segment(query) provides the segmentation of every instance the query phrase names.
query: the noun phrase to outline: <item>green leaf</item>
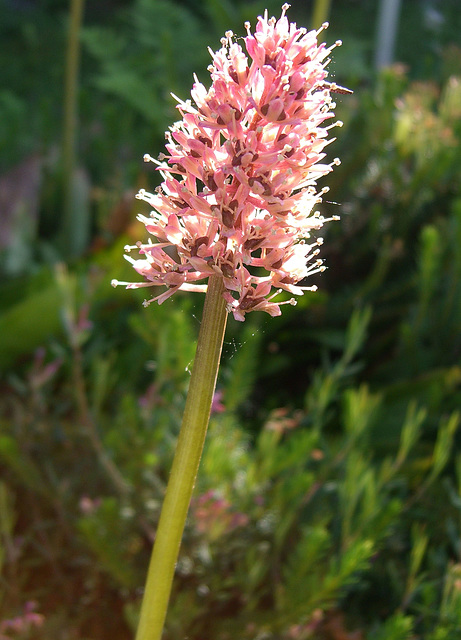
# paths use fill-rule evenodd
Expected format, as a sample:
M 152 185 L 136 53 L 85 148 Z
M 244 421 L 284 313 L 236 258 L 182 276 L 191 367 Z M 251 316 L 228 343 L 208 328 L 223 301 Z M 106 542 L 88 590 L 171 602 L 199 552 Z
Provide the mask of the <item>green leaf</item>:
M 377 629 L 373 630 L 367 637 L 368 640 L 410 640 L 414 638 L 413 631 L 413 619 L 409 616 L 404 615 L 401 611 L 392 616 L 383 624 Z
M 30 352 L 47 341 L 51 335 L 61 330 L 61 321 L 59 316 L 61 300 L 57 285 L 51 284 L 42 290 L 30 295 L 17 304 L 4 311 L 0 319 L 0 368 L 6 368 L 19 356 Z

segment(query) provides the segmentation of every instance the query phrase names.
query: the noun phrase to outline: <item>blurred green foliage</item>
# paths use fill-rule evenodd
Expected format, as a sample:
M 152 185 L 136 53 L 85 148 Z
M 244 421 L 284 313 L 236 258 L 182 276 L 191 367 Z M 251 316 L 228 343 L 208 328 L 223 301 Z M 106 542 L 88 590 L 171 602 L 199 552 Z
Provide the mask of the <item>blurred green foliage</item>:
M 332 38 L 352 39 L 336 54 L 335 79 L 355 89 L 354 97 L 339 97 L 338 116 L 346 123 L 333 147 L 343 164 L 328 179 L 332 201 L 323 203 L 324 214 L 341 213 L 341 222 L 330 225 L 323 251 L 329 270 L 318 280 L 319 292 L 300 299 L 297 308 L 286 306 L 280 319 L 251 314 L 243 325 L 230 321 L 213 416 L 181 552 L 165 637 L 169 640 L 305 640 L 451 640 L 461 637 L 461 470 L 459 420 L 461 401 L 461 79 L 460 50 L 448 36 L 457 24 L 452 2 L 446 2 L 444 26 L 423 41 L 418 61 L 408 73 L 400 65 L 371 77 L 369 21 L 375 2 L 332 2 Z M 0 90 L 0 150 L 2 210 L 0 310 L 0 633 L 9 638 L 126 639 L 133 635 L 148 560 L 181 418 L 201 313 L 201 296 L 177 296 L 159 307 L 141 308 L 142 293 L 111 289 L 110 278 L 132 279 L 131 268 L 122 261 L 123 245 L 139 239 L 145 230 L 134 224 L 133 189 L 156 184 L 141 163 L 142 153 L 159 151 L 165 126 L 177 117 L 168 91 L 186 96 L 193 70 L 206 80 L 206 44 L 216 48 L 223 30 L 243 31 L 242 24 L 264 9 L 259 3 L 137 1 L 115 5 L 110 18 L 93 3 L 82 33 L 83 63 L 80 95 L 79 206 L 92 212 L 91 244 L 80 258 L 69 261 L 60 235 L 61 195 L 56 185 L 63 64 L 55 52 L 64 50 L 66 3 L 52 0 L 13 12 L 13 3 L 5 3 L 0 59 L 7 83 Z M 401 28 L 418 7 L 420 2 L 405 3 Z M 293 6 L 293 18 L 303 22 L 301 6 Z M 452 43 L 431 59 L 437 44 Z M 21 236 L 25 215 L 31 225 Z M 403 60 L 413 65 L 415 51 Z

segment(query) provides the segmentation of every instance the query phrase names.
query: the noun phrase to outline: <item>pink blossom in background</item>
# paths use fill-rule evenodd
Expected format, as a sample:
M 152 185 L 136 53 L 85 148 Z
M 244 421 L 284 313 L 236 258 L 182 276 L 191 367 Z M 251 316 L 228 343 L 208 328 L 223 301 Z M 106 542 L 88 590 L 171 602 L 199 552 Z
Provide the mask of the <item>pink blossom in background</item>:
M 299 426 L 302 416 L 302 412 L 295 412 L 293 416 L 289 412 L 287 408 L 279 408 L 272 411 L 264 427 L 266 430 L 275 431 L 282 434 Z
M 93 499 L 85 495 L 80 498 L 79 502 L 79 506 L 80 510 L 83 514 L 87 516 L 92 515 L 99 509 L 102 503 L 101 498 Z
M 42 626 L 45 619 L 43 615 L 36 612 L 37 603 L 33 601 L 26 602 L 20 615 L 16 617 L 8 619 L 4 619 L 0 621 L 0 640 L 11 640 L 12 637 L 20 634 L 29 637 L 34 637 L 30 634 L 33 630 Z M 13 634 L 13 636 L 7 635 L 5 634 Z
M 225 412 L 226 408 L 222 401 L 223 397 L 223 393 L 222 390 L 216 390 L 213 396 L 211 408 L 211 414 L 221 413 Z
M 311 233 L 320 229 L 326 221 L 315 208 L 328 188 L 317 191 L 316 180 L 330 172 L 338 160 L 324 165 L 324 148 L 328 143 L 328 130 L 341 122 L 325 127 L 324 122 L 334 117 L 330 92 L 344 89 L 326 81 L 328 56 L 337 43 L 329 48 L 316 42 L 320 31 L 308 31 L 289 23 L 285 14 L 290 5 L 284 4 L 280 19 L 259 17 L 254 35 L 246 22 L 247 36 L 243 38 L 248 57 L 230 30 L 221 41 L 222 49 L 212 54 L 213 64 L 209 67 L 212 83 L 209 91 L 196 77 L 191 94 L 194 102 L 178 100 L 182 120 L 174 124 L 166 134 L 166 152 L 156 160 L 147 154 L 143 159 L 157 163 L 163 181 L 154 194 L 141 190 L 137 197 L 152 206 L 150 217 L 138 216 L 155 240 L 126 247 L 126 251 L 138 250 L 139 258 L 126 257 L 145 281 L 138 283 L 111 281 L 131 288 L 163 286 L 167 289 L 145 301 L 145 306 L 156 300 L 160 304 L 177 291 L 206 291 L 206 280 L 213 275 L 222 276 L 227 309 L 241 322 L 249 311 L 262 310 L 273 316 L 281 315 L 280 304 L 273 299 L 282 289 L 296 296 L 315 288 L 298 284 L 307 277 L 325 269 L 318 256 L 322 238 L 313 239 Z M 296 304 L 293 298 L 284 303 Z
M 211 540 L 216 539 L 235 530 L 237 528 L 246 526 L 249 521 L 248 516 L 244 513 L 235 510 L 229 501 L 221 496 L 213 490 L 210 490 L 205 493 L 191 500 L 191 515 L 197 532 L 206 536 Z

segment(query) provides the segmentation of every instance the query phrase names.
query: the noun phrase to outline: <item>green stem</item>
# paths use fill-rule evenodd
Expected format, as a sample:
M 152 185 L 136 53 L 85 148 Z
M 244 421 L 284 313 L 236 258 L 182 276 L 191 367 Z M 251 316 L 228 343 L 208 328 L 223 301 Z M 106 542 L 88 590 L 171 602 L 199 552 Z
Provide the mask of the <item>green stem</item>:
M 84 8 L 85 0 L 70 0 L 70 10 L 69 27 L 66 56 L 64 96 L 64 116 L 62 146 L 62 182 L 64 202 L 64 218 L 62 234 L 70 236 L 64 240 L 72 239 L 72 234 L 68 232 L 72 227 L 72 191 L 75 162 L 75 153 L 77 122 L 77 99 L 80 53 L 80 44 L 79 40 Z
M 312 27 L 317 30 L 321 25 L 328 20 L 328 17 L 330 8 L 331 0 L 316 0 L 314 7 L 312 21 Z
M 136 640 L 161 640 L 179 549 L 192 493 L 204 444 L 216 382 L 227 317 L 225 302 L 222 295 L 223 289 L 222 279 L 215 276 L 210 278 L 206 296 L 202 320 L 183 419 L 169 481 L 163 505 L 148 573 Z

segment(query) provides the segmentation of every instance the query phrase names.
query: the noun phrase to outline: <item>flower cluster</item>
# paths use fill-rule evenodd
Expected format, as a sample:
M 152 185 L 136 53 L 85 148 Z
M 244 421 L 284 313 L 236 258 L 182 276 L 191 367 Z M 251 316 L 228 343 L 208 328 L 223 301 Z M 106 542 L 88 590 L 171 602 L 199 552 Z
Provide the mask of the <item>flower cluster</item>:
M 280 315 L 280 303 L 273 299 L 282 290 L 298 295 L 315 288 L 297 284 L 308 276 L 325 269 L 318 256 L 322 238 L 312 239 L 311 231 L 320 229 L 326 221 L 314 208 L 328 189 L 316 190 L 317 179 L 331 171 L 338 159 L 329 164 L 322 164 L 329 128 L 322 123 L 334 116 L 331 91 L 345 91 L 326 80 L 329 53 L 339 42 L 329 48 L 316 42 L 321 30 L 308 32 L 288 22 L 285 13 L 290 5 L 284 4 L 280 20 L 260 16 L 254 35 L 246 22 L 247 37 L 243 38 L 249 58 L 229 30 L 221 41 L 222 49 L 212 54 L 213 64 L 209 66 L 212 82 L 209 91 L 196 78 L 191 94 L 194 102 L 177 100 L 182 120 L 174 124 L 166 134 L 166 152 L 156 160 L 147 154 L 143 159 L 157 163 L 163 181 L 154 194 L 141 190 L 137 197 L 152 206 L 150 217 L 138 216 L 155 240 L 126 247 L 126 251 L 139 250 L 138 260 L 125 255 L 145 281 L 141 283 L 111 282 L 115 286 L 122 284 L 129 288 L 165 285 L 167 290 L 147 301 L 145 306 L 156 300 L 160 304 L 178 290 L 206 291 L 206 278 L 217 275 L 223 279 L 227 308 L 241 321 L 249 311 L 262 310 L 273 316 Z

